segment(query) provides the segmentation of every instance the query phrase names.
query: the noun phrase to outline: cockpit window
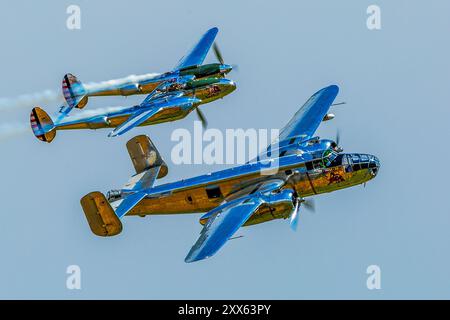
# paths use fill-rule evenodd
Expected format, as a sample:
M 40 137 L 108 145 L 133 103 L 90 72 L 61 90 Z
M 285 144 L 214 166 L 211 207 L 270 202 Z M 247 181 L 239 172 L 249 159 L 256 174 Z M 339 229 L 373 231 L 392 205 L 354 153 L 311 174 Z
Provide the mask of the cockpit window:
M 369 157 L 365 154 L 362 154 L 361 156 L 361 160 L 362 162 L 366 162 L 369 161 Z
M 328 149 L 324 151 L 322 156 L 323 158 L 323 162 L 324 166 L 328 167 L 331 165 L 338 155 L 339 154 L 330 149 Z
M 356 154 L 352 154 L 352 161 L 355 163 L 359 163 L 360 159 L 358 155 Z
M 350 155 L 346 154 L 344 154 L 342 160 L 342 164 L 344 167 L 346 172 L 352 172 L 352 159 Z

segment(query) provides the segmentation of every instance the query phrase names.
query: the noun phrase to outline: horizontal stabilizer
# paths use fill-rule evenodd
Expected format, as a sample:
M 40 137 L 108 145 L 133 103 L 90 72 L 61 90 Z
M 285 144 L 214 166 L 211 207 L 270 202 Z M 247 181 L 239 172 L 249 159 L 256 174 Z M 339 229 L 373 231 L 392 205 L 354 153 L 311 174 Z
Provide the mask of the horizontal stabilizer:
M 161 168 L 161 167 L 157 166 L 159 167 L 153 167 L 131 177 L 129 181 L 124 185 L 123 189 L 128 190 L 140 190 L 150 188 L 154 185 L 155 180 L 156 180 L 158 175 Z
M 92 192 L 82 198 L 80 202 L 89 224 L 91 230 L 95 235 L 100 236 L 113 236 L 119 234 L 122 230 L 122 224 L 119 218 L 116 214 L 106 198 L 101 192 Z
M 146 197 L 147 193 L 139 191 L 139 192 L 134 193 L 126 196 L 126 197 L 122 199 L 118 205 L 115 210 L 115 213 L 117 217 L 121 218 L 124 216 L 138 204 L 142 199 Z

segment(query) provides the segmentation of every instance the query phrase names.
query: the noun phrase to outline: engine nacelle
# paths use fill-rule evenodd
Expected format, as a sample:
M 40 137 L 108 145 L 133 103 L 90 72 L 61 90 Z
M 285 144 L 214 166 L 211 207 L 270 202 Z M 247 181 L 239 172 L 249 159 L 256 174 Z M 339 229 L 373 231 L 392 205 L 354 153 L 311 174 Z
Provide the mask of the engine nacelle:
M 135 83 L 136 84 L 132 84 L 126 85 L 120 88 L 120 91 L 121 95 L 126 96 L 127 96 L 140 93 L 141 92 L 141 88 L 139 84 Z
M 272 193 L 266 196 L 266 204 L 260 207 L 247 221 L 243 226 L 247 226 L 261 223 L 276 219 L 285 219 L 289 217 L 293 211 L 295 206 L 294 202 L 295 200 L 294 196 L 291 190 L 285 189 L 277 193 Z
M 322 121 L 327 121 L 331 120 L 335 118 L 335 115 L 331 113 L 329 113 L 325 115 Z

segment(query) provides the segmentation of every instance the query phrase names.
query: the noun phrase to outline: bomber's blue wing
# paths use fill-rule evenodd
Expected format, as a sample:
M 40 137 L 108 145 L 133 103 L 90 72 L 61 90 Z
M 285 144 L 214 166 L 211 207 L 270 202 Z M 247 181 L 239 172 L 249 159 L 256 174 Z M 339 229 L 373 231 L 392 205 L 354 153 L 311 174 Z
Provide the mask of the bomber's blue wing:
M 214 27 L 207 31 L 202 37 L 196 45 L 192 48 L 190 52 L 183 57 L 181 59 L 178 63 L 174 70 L 178 70 L 183 69 L 189 67 L 201 65 L 206 57 L 206 56 L 212 45 L 218 32 L 218 28 Z
M 193 262 L 207 258 L 215 254 L 228 240 L 250 217 L 259 207 L 264 201 L 258 197 L 245 197 L 225 204 L 218 213 L 212 216 L 205 225 L 201 233 L 199 238 L 185 258 L 185 262 Z
M 304 140 L 312 137 L 330 108 L 339 91 L 338 85 L 331 85 L 316 92 L 297 112 L 285 127 L 281 130 L 279 139 L 280 144 L 284 141 L 295 138 L 295 140 L 289 143 L 298 142 L 297 140 Z
M 262 205 L 266 203 L 267 199 L 265 195 L 273 191 L 281 188 L 286 182 L 281 179 L 268 179 L 270 180 L 256 182 L 252 185 L 249 185 L 229 195 L 223 204 L 207 213 L 202 218 L 208 219 L 197 241 L 192 248 L 185 259 L 185 262 L 193 262 L 207 258 L 215 254 L 232 236 L 258 209 Z

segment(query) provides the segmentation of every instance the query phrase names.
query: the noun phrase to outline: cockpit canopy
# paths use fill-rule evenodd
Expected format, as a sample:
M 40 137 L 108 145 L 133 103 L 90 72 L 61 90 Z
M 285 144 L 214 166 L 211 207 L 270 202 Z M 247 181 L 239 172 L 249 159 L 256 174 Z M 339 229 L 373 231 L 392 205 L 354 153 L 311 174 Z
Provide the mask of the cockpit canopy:
M 310 154 L 314 158 L 326 158 L 330 161 L 333 161 L 336 157 L 342 150 L 335 141 L 330 140 L 326 139 L 320 140 L 314 140 L 308 141 L 304 147 L 302 147 L 302 152 Z
M 323 156 L 319 157 L 312 161 L 307 163 L 307 170 L 322 168 L 338 166 L 344 165 L 347 172 L 370 168 L 378 168 L 380 165 L 378 158 L 372 155 L 366 154 L 340 154 L 330 149 L 324 151 Z

